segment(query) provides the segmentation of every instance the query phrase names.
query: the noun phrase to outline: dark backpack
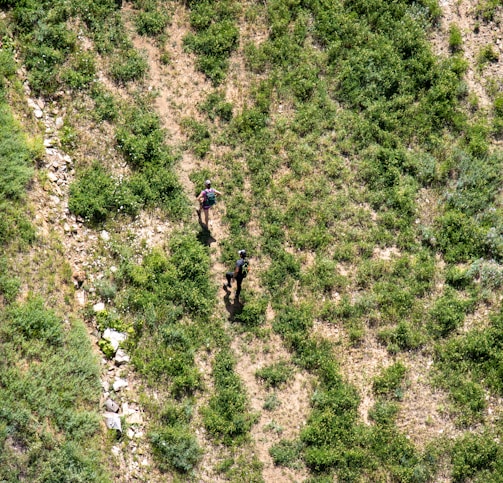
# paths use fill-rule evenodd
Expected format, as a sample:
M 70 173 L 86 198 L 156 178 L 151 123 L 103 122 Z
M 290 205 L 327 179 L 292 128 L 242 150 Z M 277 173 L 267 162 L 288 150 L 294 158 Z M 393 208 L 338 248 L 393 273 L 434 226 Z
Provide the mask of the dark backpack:
M 246 277 L 248 273 L 249 267 L 248 260 L 245 259 L 241 268 L 241 271 L 243 278 L 247 278 Z
M 216 201 L 216 193 L 212 190 L 205 190 L 204 205 L 205 206 L 211 206 L 215 205 Z

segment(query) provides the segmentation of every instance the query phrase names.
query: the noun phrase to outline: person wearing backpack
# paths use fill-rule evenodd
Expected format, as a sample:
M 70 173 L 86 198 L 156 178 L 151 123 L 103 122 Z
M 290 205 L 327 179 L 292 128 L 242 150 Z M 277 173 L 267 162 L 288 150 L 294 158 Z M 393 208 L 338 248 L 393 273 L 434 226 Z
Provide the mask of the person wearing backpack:
M 233 272 L 227 272 L 226 275 L 227 283 L 227 287 L 231 288 L 231 283 L 233 278 L 237 281 L 237 286 L 235 295 L 235 299 L 238 301 L 241 290 L 242 281 L 247 275 L 249 271 L 249 262 L 245 255 L 247 255 L 245 250 L 239 250 L 239 254 L 240 258 L 236 262 L 235 268 Z
M 201 192 L 197 198 L 204 213 L 204 225 L 208 228 L 209 211 L 212 206 L 215 205 L 217 197 L 223 194 L 211 187 L 211 181 L 206 179 L 205 184 L 205 189 L 201 191 Z

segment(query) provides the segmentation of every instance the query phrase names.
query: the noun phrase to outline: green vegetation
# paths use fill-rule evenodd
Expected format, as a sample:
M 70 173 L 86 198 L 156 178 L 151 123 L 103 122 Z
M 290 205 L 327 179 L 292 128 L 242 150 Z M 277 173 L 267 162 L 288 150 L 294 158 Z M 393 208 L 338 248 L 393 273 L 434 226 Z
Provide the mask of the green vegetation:
M 71 321 L 65 329 L 63 321 L 52 312 L 46 309 L 40 299 L 32 299 L 23 304 L 12 304 L 0 314 L 0 338 L 4 356 L 0 364 L 0 446 L 0 478 L 8 482 L 24 478 L 43 481 L 108 481 L 102 469 L 102 457 L 98 451 L 99 446 L 100 422 L 96 407 L 100 392 L 98 366 L 87 338 L 86 330 L 81 322 Z
M 100 330 L 109 326 L 130 334 L 125 345 L 145 385 L 145 405 L 152 423 L 147 432 L 157 466 L 163 472 L 176 472 L 175 479 L 194 479 L 204 451 L 195 433 L 198 423 L 224 455 L 214 470 L 233 481 L 261 481 L 261 465 L 256 456 L 236 452 L 245 447 L 258 415 L 251 413 L 245 387 L 238 375 L 230 339 L 237 333 L 249 340 L 270 335 L 266 314 L 273 313 L 272 331 L 280 337 L 292 357 L 261 368 L 256 375 L 270 391 L 262 409 L 273 412 L 282 402 L 279 395 L 296 371 L 308 371 L 313 385 L 310 413 L 297 438 L 276 443 L 268 450 L 276 465 L 311 471 L 310 481 L 435 481 L 440 467 L 456 481 L 496 481 L 503 468 L 500 425 L 487 417 L 502 392 L 500 360 L 503 311 L 497 295 L 503 284 L 502 156 L 493 142 L 503 131 L 503 104 L 500 85 L 494 80 L 488 119 L 470 95 L 463 77 L 468 67 L 460 27 L 452 23 L 448 33 L 449 57 L 435 57 L 428 40 L 441 12 L 435 0 L 363 0 L 332 2 L 321 0 L 274 0 L 241 4 L 235 0 L 184 1 L 192 29 L 183 41 L 214 88 L 197 107 L 203 119 L 180 117 L 187 143 L 168 148 L 161 120 L 153 111 L 153 98 L 143 81 L 149 69 L 144 55 L 134 49 L 114 0 L 49 2 L 0 0 L 17 37 L 0 30 L 5 47 L 0 50 L 0 158 L 0 244 L 14 251 L 35 242 L 34 231 L 22 213 L 23 193 L 31 177 L 34 155 L 6 105 L 4 91 L 15 76 L 14 45 L 19 49 L 34 96 L 75 98 L 59 134 L 63 148 L 77 153 L 76 178 L 70 189 L 69 209 L 93 227 L 128 223 L 145 210 L 176 224 L 158 248 L 132 247 L 127 233 L 100 248 L 119 267 L 114 276 L 95 284 L 96 293 L 110 305 L 101 315 L 88 315 Z M 13 262 L 3 254 L 0 258 L 0 341 L 9 353 L 0 370 L 0 399 L 17 403 L 0 408 L 1 477 L 8 481 L 35 475 L 48 481 L 107 481 L 95 452 L 99 425 L 93 410 L 98 392 L 95 361 L 75 351 L 85 337 L 78 321 L 63 323 L 36 298 L 15 302 L 23 282 L 12 270 Z M 204 159 L 205 169 L 189 174 L 198 192 L 205 178 L 217 179 L 225 195 L 223 222 L 230 236 L 217 241 L 222 263 L 232 266 L 237 250 L 245 246 L 257 261 L 243 307 L 232 309 L 229 325 L 216 310 L 216 288 L 212 282 L 208 242 L 188 220 L 189 203 L 174 170 L 182 150 Z M 432 383 L 447 393 L 447 409 L 463 435 L 449 443 L 435 437 L 421 450 L 397 427 L 412 365 L 407 357 L 418 354 L 427 358 L 433 354 Z M 342 350 L 356 351 L 370 339 L 385 346 L 390 363 L 369 381 L 376 400 L 368 415 L 372 424 L 362 424 L 359 391 L 342 375 L 338 361 Z M 172 62 L 167 41 L 173 3 L 154 0 L 134 0 L 130 18 L 138 34 L 154 37 L 164 64 Z M 234 106 L 226 99 L 229 58 L 240 46 L 240 21 L 260 21 L 265 35 L 242 46 L 251 87 Z M 107 149 L 79 152 L 80 122 L 116 140 Z M 492 21 L 501 2 L 479 1 L 476 14 L 484 21 Z M 479 73 L 499 56 L 490 43 L 477 54 Z M 123 99 L 96 79 L 103 66 Z M 263 429 L 280 434 L 284 429 L 274 420 Z M 103 354 L 113 356 L 110 344 L 102 343 Z M 83 441 L 90 441 L 91 452 L 83 453 Z M 202 365 L 212 366 L 211 374 L 201 374 Z M 82 38 L 92 47 L 81 49 Z M 64 367 L 57 375 L 51 367 Z M 196 401 L 204 393 L 202 408 Z

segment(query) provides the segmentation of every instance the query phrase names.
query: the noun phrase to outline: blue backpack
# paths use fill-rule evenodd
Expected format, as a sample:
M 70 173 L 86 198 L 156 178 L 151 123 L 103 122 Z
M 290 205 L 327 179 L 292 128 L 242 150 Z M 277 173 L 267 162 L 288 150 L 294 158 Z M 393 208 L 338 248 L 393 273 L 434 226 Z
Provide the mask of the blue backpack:
M 205 190 L 205 194 L 203 204 L 205 206 L 211 206 L 215 205 L 216 201 L 216 194 L 213 189 Z

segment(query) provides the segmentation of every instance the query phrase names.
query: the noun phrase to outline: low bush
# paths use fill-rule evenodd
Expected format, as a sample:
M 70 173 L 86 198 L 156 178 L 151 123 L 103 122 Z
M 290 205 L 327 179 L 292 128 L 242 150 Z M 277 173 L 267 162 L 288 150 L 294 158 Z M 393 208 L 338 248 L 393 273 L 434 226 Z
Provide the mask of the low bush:
M 449 27 L 449 47 L 452 52 L 456 52 L 462 49 L 463 40 L 460 28 L 457 24 L 452 23 Z
M 446 293 L 436 300 L 429 313 L 430 321 L 428 327 L 430 333 L 436 337 L 445 337 L 458 328 L 459 328 L 465 317 L 467 311 L 471 308 L 472 304 L 470 301 L 462 300 L 457 297 L 454 291 L 448 290 Z
M 302 444 L 297 441 L 289 441 L 283 439 L 269 448 L 269 453 L 275 465 L 296 469 L 301 465 L 301 458 Z
M 404 381 L 407 371 L 406 367 L 402 363 L 398 362 L 384 369 L 379 376 L 375 377 L 373 381 L 373 392 L 378 396 L 400 400 L 403 396 L 404 386 L 403 388 Z
M 125 84 L 132 81 L 141 80 L 145 76 L 148 69 L 148 64 L 144 56 L 132 48 L 126 50 L 119 53 L 121 54 L 116 54 L 110 66 L 110 75 L 115 82 L 119 84 Z
M 150 9 L 137 13 L 134 17 L 134 22 L 137 32 L 141 35 L 145 35 L 155 37 L 163 33 L 170 21 L 170 18 L 167 12 L 163 9 L 156 9 Z
M 202 409 L 204 424 L 209 434 L 226 445 L 238 444 L 245 440 L 256 418 L 248 410 L 248 403 L 245 391 L 239 378 L 234 372 L 235 360 L 228 350 L 224 349 L 216 355 L 213 367 L 213 375 L 215 386 L 215 393 L 211 398 L 207 406 Z
M 166 471 L 173 469 L 186 473 L 192 471 L 200 460 L 202 455 L 202 451 L 197 441 L 196 437 L 188 432 L 186 427 L 182 425 L 175 425 L 173 426 L 155 428 L 150 432 L 149 437 L 154 452 L 154 456 L 160 469 Z
M 280 361 L 264 367 L 256 371 L 255 376 L 263 381 L 266 387 L 278 387 L 285 383 L 292 377 L 293 373 L 293 369 L 290 364 L 286 361 Z
M 498 471 L 503 467 L 503 455 L 500 447 L 491 434 L 472 434 L 468 433 L 454 443 L 452 454 L 452 461 L 453 467 L 452 476 L 455 483 L 469 480 L 476 481 L 485 481 L 492 480 L 493 477 L 497 478 Z

